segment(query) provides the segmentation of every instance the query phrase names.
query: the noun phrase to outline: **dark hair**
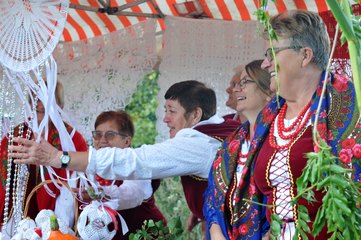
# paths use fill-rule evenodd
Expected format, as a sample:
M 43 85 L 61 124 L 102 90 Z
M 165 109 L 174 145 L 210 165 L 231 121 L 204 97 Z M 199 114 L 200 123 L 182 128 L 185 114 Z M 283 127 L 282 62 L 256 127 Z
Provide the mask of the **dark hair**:
M 167 91 L 163 97 L 167 100 L 177 100 L 180 104 L 185 110 L 185 118 L 193 111 L 198 107 L 202 109 L 203 114 L 202 115 L 201 121 L 206 120 L 213 116 L 216 112 L 216 95 L 213 89 L 209 88 L 203 83 L 199 82 L 195 80 L 187 80 L 189 81 L 184 81 L 173 84 Z
M 262 92 L 268 96 L 272 95 L 271 94 L 270 85 L 270 79 L 271 77 L 268 71 L 262 69 L 261 65 L 263 61 L 264 60 L 255 60 L 245 65 L 245 70 L 248 76 L 254 80 L 257 86 Z
M 311 47 L 314 57 L 311 61 L 314 63 L 322 70 L 326 69 L 330 50 L 330 41 L 326 26 L 321 17 L 317 14 L 309 11 L 299 10 L 290 10 L 274 16 L 270 18 L 270 23 L 277 36 L 284 39 L 290 39 L 291 46 Z M 268 33 L 269 32 L 265 31 L 264 38 L 268 39 Z
M 118 111 L 107 111 L 100 113 L 96 119 L 96 120 L 94 125 L 95 129 L 101 124 L 102 124 L 109 121 L 114 121 L 116 124 L 120 133 L 123 133 L 132 137 L 134 136 L 134 126 L 131 118 L 129 114 L 124 111 L 120 110 Z

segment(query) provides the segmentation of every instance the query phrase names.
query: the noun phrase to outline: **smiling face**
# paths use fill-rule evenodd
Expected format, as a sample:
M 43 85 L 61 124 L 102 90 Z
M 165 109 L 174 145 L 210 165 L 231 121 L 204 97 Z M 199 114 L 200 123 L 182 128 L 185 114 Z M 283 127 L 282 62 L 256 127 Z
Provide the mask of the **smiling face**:
M 175 100 L 167 99 L 165 105 L 165 115 L 163 119 L 163 120 L 167 125 L 169 127 L 169 131 L 170 137 L 171 138 L 175 137 L 176 133 L 182 129 L 185 128 L 189 128 L 193 126 L 194 124 L 191 120 L 189 116 L 188 117 L 184 116 L 186 115 L 186 110 L 182 107 L 178 101 L 179 100 Z
M 131 142 L 131 137 L 117 134 L 106 134 L 104 133 L 110 132 L 115 133 L 119 133 L 119 130 L 117 125 L 115 121 L 107 121 L 105 122 L 100 124 L 96 127 L 95 131 L 99 133 L 100 138 L 94 138 L 94 147 L 97 149 L 108 147 L 126 148 L 130 146 Z
M 245 115 L 248 119 L 252 119 L 256 117 L 261 110 L 265 105 L 267 101 L 267 95 L 263 92 L 259 88 L 256 83 L 257 79 L 253 79 L 249 76 L 248 76 L 246 71 L 242 71 L 240 84 L 237 84 L 234 89 L 235 96 L 237 97 L 237 111 Z
M 240 73 L 238 73 L 234 75 L 230 81 L 229 84 L 228 89 L 227 87 L 226 91 L 228 95 L 228 100 L 226 102 L 226 106 L 232 108 L 234 110 L 236 110 L 237 104 L 237 99 L 234 93 L 233 89 L 235 86 L 240 80 Z
M 287 95 L 292 94 L 292 90 L 291 89 L 293 85 L 292 82 L 293 79 L 297 79 L 302 72 L 302 63 L 303 57 L 301 47 L 290 48 L 290 41 L 287 39 L 281 39 L 278 41 L 273 41 L 272 44 L 275 50 L 275 56 L 278 65 L 277 72 L 279 83 L 279 93 L 282 97 L 287 98 Z M 266 57 L 262 64 L 262 68 L 268 71 L 271 75 L 271 82 L 270 87 L 271 91 L 276 92 L 277 88 L 276 72 L 275 59 L 269 59 Z M 270 48 L 270 44 L 267 42 L 267 48 Z

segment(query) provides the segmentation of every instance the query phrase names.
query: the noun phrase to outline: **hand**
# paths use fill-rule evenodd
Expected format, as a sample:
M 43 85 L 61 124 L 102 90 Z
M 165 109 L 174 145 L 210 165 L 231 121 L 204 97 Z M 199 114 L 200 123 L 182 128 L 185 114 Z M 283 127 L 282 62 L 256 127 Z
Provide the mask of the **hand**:
M 226 239 L 222 232 L 222 231 L 219 225 L 217 224 L 212 224 L 210 228 L 210 235 L 212 240 L 224 240 Z
M 55 167 L 56 169 L 61 167 L 60 157 L 63 152 L 59 151 L 49 143 L 42 138 L 39 143 L 38 143 L 33 140 L 29 140 L 22 138 L 13 138 L 13 141 L 20 145 L 14 146 L 15 145 L 9 146 L 9 150 L 13 151 L 9 153 L 9 157 L 13 158 L 15 163 L 20 164 L 35 164 Z
M 191 213 L 187 221 L 187 229 L 190 233 L 194 227 L 201 222 L 201 219 L 199 219 L 192 213 Z

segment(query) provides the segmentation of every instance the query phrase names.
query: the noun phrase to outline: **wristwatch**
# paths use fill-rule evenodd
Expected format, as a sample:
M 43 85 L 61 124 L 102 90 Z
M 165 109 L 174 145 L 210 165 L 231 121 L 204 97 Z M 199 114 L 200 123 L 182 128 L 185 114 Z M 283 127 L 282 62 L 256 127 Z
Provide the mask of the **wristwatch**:
M 61 168 L 67 168 L 68 164 L 69 166 L 70 161 L 70 157 L 68 152 L 67 151 L 63 151 L 63 153 L 61 157 L 60 158 L 61 164 Z

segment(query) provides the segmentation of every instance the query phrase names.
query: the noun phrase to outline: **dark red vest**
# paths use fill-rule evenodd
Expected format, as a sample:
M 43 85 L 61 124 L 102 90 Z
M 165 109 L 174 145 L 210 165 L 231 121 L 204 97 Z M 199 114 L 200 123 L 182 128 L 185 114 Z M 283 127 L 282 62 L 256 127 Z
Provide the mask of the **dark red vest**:
M 204 219 L 203 210 L 203 202 L 204 204 L 203 194 L 208 184 L 207 179 L 202 178 L 195 176 L 182 176 L 181 179 L 183 189 L 188 206 L 192 213 L 198 218 Z M 220 141 L 222 141 L 237 129 L 241 124 L 239 121 L 231 119 L 225 119 L 224 123 L 218 124 L 207 124 L 195 127 L 194 129 L 209 136 L 217 139 Z

